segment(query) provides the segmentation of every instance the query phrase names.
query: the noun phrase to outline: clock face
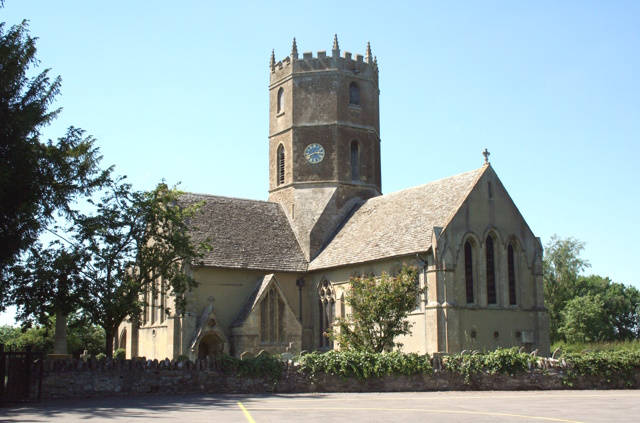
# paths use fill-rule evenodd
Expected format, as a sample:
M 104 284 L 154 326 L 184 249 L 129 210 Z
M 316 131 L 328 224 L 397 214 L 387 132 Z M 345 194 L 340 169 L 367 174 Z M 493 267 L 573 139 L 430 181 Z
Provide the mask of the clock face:
M 325 155 L 325 150 L 321 145 L 316 143 L 312 143 L 305 148 L 304 153 L 305 157 L 308 162 L 312 164 L 316 164 L 322 161 Z

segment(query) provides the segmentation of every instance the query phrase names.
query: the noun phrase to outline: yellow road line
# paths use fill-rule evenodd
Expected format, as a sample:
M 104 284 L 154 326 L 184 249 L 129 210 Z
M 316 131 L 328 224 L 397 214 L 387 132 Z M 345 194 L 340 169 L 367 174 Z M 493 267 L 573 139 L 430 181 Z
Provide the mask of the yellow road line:
M 302 408 L 286 407 L 288 408 L 266 407 L 252 407 L 253 410 L 270 411 L 292 411 L 296 410 L 315 411 L 322 411 L 326 412 L 333 411 L 365 411 L 416 412 L 446 413 L 451 414 L 460 414 L 483 415 L 489 416 L 512 417 L 527 419 L 571 423 L 582 423 L 578 421 L 555 418 L 538 416 L 532 416 L 506 413 L 488 412 L 482 412 L 455 410 L 422 409 L 414 408 L 409 409 L 397 408 L 361 408 L 357 407 L 349 408 L 331 407 L 330 409 L 324 408 L 312 408 L 306 407 Z M 251 422 L 255 423 L 248 414 L 240 402 L 239 404 L 246 413 Z
M 243 412 L 243 413 L 245 417 L 249 423 L 256 423 L 248 411 L 241 402 L 237 402 L 238 405 Z

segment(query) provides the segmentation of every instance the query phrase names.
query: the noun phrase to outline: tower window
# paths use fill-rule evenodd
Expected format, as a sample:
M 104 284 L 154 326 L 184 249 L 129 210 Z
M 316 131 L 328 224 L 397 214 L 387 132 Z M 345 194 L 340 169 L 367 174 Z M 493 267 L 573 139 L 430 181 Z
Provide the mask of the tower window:
M 488 304 L 496 304 L 497 302 L 496 288 L 495 277 L 495 258 L 494 243 L 493 239 L 491 235 L 488 235 L 486 241 L 486 269 L 487 291 L 487 300 Z
M 508 247 L 508 271 L 509 293 L 509 299 L 510 305 L 516 305 L 516 292 L 515 269 L 514 247 L 510 244 Z
M 282 87 L 278 90 L 277 97 L 277 113 L 279 114 L 283 112 L 284 110 L 284 90 Z
M 278 148 L 277 153 L 277 185 L 282 185 L 285 181 L 285 156 L 284 147 L 281 143 Z
M 465 273 L 466 295 L 466 300 L 469 304 L 474 302 L 474 297 L 473 274 L 473 255 L 471 242 L 467 241 L 464 246 L 465 262 Z
M 355 181 L 359 180 L 360 176 L 360 152 L 359 143 L 355 140 L 351 142 L 351 180 Z
M 360 90 L 358 85 L 355 81 L 350 84 L 349 90 L 350 98 L 350 104 L 353 105 L 359 106 L 360 104 Z

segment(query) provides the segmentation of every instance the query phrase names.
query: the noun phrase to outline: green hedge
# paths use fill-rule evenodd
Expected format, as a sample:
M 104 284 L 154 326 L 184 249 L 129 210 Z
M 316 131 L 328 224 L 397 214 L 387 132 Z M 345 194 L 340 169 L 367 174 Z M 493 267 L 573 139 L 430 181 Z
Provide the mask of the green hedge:
M 464 376 L 466 382 L 468 383 L 473 374 L 484 372 L 491 374 L 514 374 L 528 370 L 531 357 L 528 353 L 519 353 L 517 348 L 505 349 L 498 349 L 488 353 L 480 353 L 473 355 L 463 355 L 459 354 L 450 356 L 446 356 L 443 360 L 443 370 L 458 373 Z
M 569 368 L 568 373 L 571 379 L 577 376 L 590 375 L 604 377 L 608 383 L 616 376 L 620 376 L 624 377 L 629 385 L 632 385 L 634 380 L 634 372 L 640 368 L 640 351 L 598 351 L 587 353 L 575 353 L 563 354 L 562 358 L 567 362 Z M 571 380 L 566 382 L 571 385 Z
M 399 352 L 379 353 L 371 353 L 345 350 L 347 351 L 332 351 L 322 354 L 316 352 L 300 357 L 301 370 L 314 376 L 318 373 L 334 374 L 344 378 L 355 377 L 359 379 L 367 379 L 371 377 L 379 377 L 392 374 L 412 375 L 432 372 L 429 355 L 405 354 Z

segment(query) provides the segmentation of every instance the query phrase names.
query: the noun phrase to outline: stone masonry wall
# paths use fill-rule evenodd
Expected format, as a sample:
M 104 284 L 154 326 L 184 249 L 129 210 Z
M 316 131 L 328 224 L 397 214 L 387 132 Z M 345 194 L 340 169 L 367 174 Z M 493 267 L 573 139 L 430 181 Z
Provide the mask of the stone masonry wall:
M 265 378 L 255 378 L 231 376 L 214 369 L 213 363 L 205 360 L 183 363 L 168 361 L 92 360 L 85 363 L 81 360 L 45 362 L 43 382 L 43 398 L 77 397 L 154 394 L 220 394 L 243 393 L 257 394 L 274 392 L 286 393 L 341 392 L 367 392 L 477 390 L 538 390 L 583 389 L 620 389 L 640 387 L 640 370 L 636 371 L 632 379 L 614 378 L 610 381 L 597 377 L 580 377 L 571 380 L 571 384 L 566 383 L 566 374 L 560 369 L 535 369 L 527 373 L 512 375 L 495 375 L 485 374 L 473 375 L 469 383 L 465 383 L 462 376 L 435 370 L 432 374 L 409 376 L 394 375 L 366 380 L 342 379 L 337 376 L 321 374 L 313 378 L 300 372 L 296 366 L 288 365 L 282 378 L 276 381 Z

